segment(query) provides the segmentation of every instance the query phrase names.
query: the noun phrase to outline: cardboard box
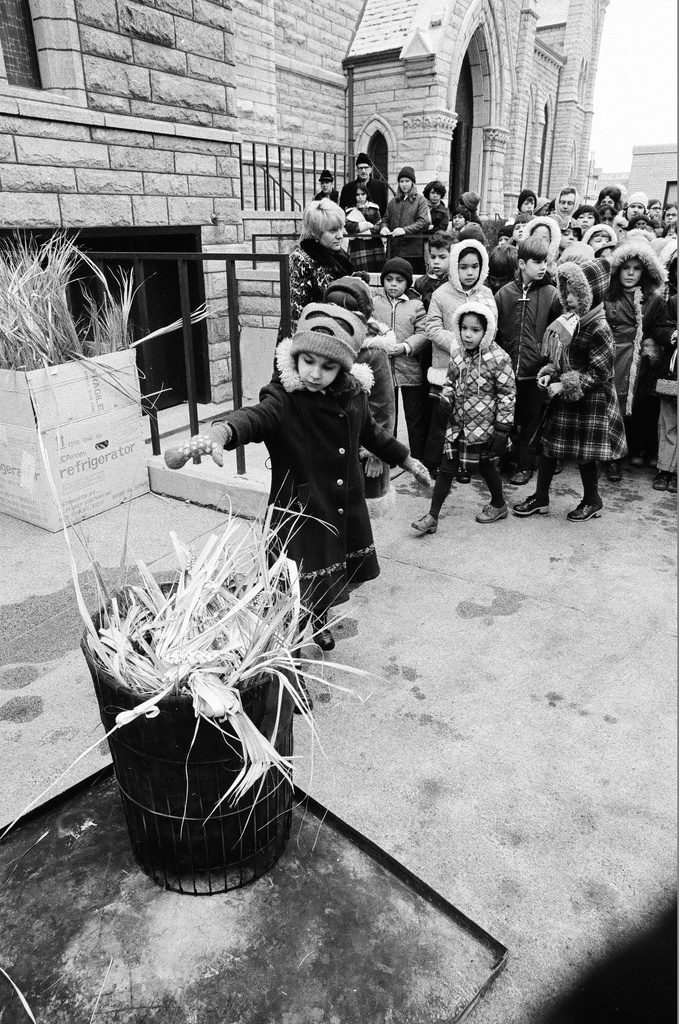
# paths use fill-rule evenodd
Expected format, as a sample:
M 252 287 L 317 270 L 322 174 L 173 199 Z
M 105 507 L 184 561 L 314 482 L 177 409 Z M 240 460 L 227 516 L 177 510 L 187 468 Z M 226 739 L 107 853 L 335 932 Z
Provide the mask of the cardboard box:
M 70 526 L 148 491 L 149 485 L 138 376 L 134 351 L 124 351 L 84 362 L 76 361 L 32 372 L 0 371 L 0 511 L 53 532 L 62 528 L 57 504 L 50 488 L 37 437 L 39 429 L 64 517 Z

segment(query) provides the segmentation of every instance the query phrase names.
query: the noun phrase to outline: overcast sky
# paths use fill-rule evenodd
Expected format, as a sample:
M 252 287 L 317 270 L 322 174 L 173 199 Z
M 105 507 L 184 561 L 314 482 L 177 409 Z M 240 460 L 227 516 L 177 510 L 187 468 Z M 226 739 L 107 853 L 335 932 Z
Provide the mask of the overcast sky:
M 595 93 L 591 148 L 596 166 L 606 171 L 630 171 L 633 146 L 677 142 L 677 0 L 610 0 L 605 16 Z

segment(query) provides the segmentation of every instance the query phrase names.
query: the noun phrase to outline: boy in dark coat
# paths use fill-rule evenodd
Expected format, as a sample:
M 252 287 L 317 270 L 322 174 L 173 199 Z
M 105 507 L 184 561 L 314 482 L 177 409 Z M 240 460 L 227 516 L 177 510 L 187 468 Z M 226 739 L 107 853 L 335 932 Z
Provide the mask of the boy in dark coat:
M 519 486 L 528 483 L 536 466 L 536 450 L 534 439 L 540 421 L 545 399 L 537 384 L 538 370 L 540 366 L 542 338 L 546 329 L 561 313 L 561 305 L 556 288 L 551 284 L 547 275 L 548 244 L 542 239 L 531 236 L 520 241 L 518 248 L 518 269 L 513 281 L 501 288 L 495 296 L 498 312 L 497 343 L 509 353 L 516 378 L 516 402 L 515 425 L 519 432 L 517 470 L 510 482 Z

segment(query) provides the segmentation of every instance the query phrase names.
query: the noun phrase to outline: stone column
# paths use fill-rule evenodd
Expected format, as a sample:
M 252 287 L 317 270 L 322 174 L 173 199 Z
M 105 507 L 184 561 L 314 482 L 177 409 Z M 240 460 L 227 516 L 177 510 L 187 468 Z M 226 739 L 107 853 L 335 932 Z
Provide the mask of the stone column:
M 441 108 L 437 109 L 404 114 L 403 121 L 404 155 L 412 153 L 420 191 L 428 181 L 437 178 L 448 186 L 450 163 L 450 146 L 454 130 L 457 123 L 457 112 Z
M 508 129 L 497 126 L 483 126 L 483 170 L 482 193 L 482 206 L 487 216 L 504 215 L 504 201 L 505 154 L 509 135 Z

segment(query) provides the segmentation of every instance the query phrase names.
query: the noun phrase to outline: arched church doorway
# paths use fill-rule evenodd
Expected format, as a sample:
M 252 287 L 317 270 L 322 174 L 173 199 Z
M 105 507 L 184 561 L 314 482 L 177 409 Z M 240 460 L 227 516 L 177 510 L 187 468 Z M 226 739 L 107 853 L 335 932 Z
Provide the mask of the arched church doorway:
M 472 135 L 474 124 L 474 96 L 472 71 L 468 52 L 463 59 L 459 77 L 454 108 L 458 116 L 451 143 L 450 175 L 449 180 L 449 208 L 454 209 L 458 202 L 461 194 L 469 190 L 472 146 Z
M 381 131 L 376 130 L 372 136 L 368 145 L 367 153 L 376 169 L 375 177 L 388 182 L 388 145 L 384 136 Z

